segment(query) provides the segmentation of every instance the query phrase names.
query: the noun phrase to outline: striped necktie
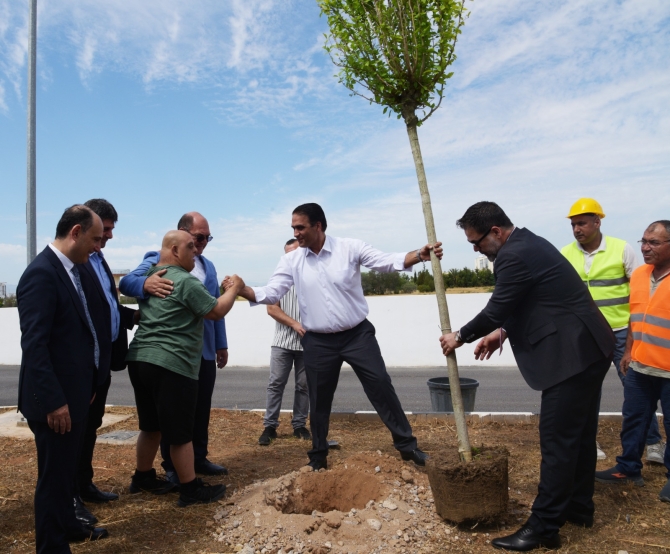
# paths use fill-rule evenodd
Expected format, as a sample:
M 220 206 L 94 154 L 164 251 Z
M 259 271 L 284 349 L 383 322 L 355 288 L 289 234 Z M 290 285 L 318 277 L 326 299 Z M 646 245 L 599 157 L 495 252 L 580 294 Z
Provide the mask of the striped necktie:
M 82 286 L 78 268 L 75 264 L 71 270 L 76 286 L 76 288 L 83 305 L 89 327 L 94 339 L 94 355 L 96 368 L 99 368 L 99 362 L 100 354 L 99 345 L 96 332 L 91 318 L 86 299 Z

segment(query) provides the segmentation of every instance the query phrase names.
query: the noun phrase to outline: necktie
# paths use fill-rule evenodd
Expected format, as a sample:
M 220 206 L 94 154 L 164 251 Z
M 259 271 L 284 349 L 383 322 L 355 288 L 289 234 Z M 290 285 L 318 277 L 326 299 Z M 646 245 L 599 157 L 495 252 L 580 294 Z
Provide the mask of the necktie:
M 85 312 L 88 324 L 94 339 L 94 355 L 96 368 L 99 368 L 99 358 L 100 356 L 99 345 L 96 332 L 89 311 L 85 295 L 82 286 L 79 271 L 77 266 L 73 266 L 71 271 L 75 282 L 77 291 L 82 302 Z

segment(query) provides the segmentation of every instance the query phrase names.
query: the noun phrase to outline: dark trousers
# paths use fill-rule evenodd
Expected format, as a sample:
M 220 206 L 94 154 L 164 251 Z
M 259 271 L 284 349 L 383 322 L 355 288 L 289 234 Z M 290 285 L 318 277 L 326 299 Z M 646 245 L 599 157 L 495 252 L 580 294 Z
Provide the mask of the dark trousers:
M 93 402 L 89 407 L 88 417 L 85 423 L 85 428 L 81 442 L 81 449 L 75 483 L 77 493 L 81 489 L 92 483 L 94 473 L 92 465 L 93 454 L 97 437 L 97 430 L 101 427 L 105 409 L 106 401 L 111 382 L 111 374 L 108 379 L 101 385 L 97 387 L 95 397 Z
M 76 521 L 74 510 L 74 485 L 82 434 L 85 427 L 85 421 L 72 422 L 71 431 L 61 434 L 54 432 L 46 422 L 27 421 L 35 437 L 38 467 L 38 476 L 34 502 L 36 538 L 36 550 L 38 554 L 71 553 L 66 536 L 81 530 L 81 524 Z
M 660 399 L 666 436 L 670 439 L 670 378 L 658 377 L 641 373 L 629 368 L 624 380 L 624 401 L 622 411 L 623 418 L 621 434 L 622 454 L 616 458 L 618 471 L 630 476 L 639 476 L 643 465 L 641 459 L 645 444 L 645 437 L 648 437 L 648 430 L 652 421 L 657 421 L 655 413 L 658 402 Z M 666 476 L 670 478 L 670 448 L 665 448 L 664 464 L 667 471 Z
M 213 393 L 216 379 L 216 361 L 201 359 L 201 363 L 198 381 L 198 393 L 194 423 L 193 438 L 194 460 L 196 465 L 204 461 L 208 454 L 208 428 L 210 419 L 211 403 Z M 166 440 L 162 440 L 160 444 L 161 455 L 163 459 L 162 466 L 166 471 L 175 471 L 174 466 L 170 457 L 170 445 Z
M 417 442 L 394 389 L 375 337 L 375 328 L 367 319 L 352 329 L 335 333 L 321 333 L 307 332 L 302 340 L 310 401 L 310 423 L 314 447 L 307 453 L 312 461 L 323 461 L 329 452 L 327 439 L 332 402 L 339 378 L 340 370 L 343 362 L 349 363 L 359 379 L 368 398 L 383 422 L 391 432 L 395 448 L 400 451 L 410 452 L 417 448 Z
M 597 456 L 595 444 L 598 424 L 598 411 L 601 386 L 611 362 L 610 358 L 592 364 L 585 370 L 542 392 L 539 432 L 542 458 L 538 491 L 528 523 L 539 533 L 549 536 L 554 535 L 565 522 L 568 515 L 591 517 L 594 512 L 593 496 Z

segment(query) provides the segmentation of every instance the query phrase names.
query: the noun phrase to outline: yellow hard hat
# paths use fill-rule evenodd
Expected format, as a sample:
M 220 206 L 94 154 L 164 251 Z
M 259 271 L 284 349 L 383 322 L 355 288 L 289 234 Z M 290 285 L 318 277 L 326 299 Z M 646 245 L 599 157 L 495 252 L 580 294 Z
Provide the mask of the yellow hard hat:
M 595 199 L 589 198 L 581 198 L 573 204 L 567 217 L 568 218 L 578 215 L 592 213 L 597 215 L 601 218 L 605 218 L 605 214 L 600 204 Z

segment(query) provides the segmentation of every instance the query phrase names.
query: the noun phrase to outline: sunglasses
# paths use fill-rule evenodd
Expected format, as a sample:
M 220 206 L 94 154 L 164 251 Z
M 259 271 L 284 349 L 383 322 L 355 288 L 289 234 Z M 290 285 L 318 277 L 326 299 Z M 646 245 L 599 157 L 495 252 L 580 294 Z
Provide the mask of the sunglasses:
M 188 232 L 194 238 L 195 242 L 200 243 L 206 242 L 208 243 L 212 241 L 214 236 L 210 235 L 205 235 L 200 233 L 196 234 L 191 233 L 185 229 L 182 228 L 181 230 Z
M 493 227 L 491 227 L 485 234 L 478 239 L 473 241 L 467 241 L 471 244 L 476 247 L 479 247 L 479 245 L 488 235 L 491 231 Z

